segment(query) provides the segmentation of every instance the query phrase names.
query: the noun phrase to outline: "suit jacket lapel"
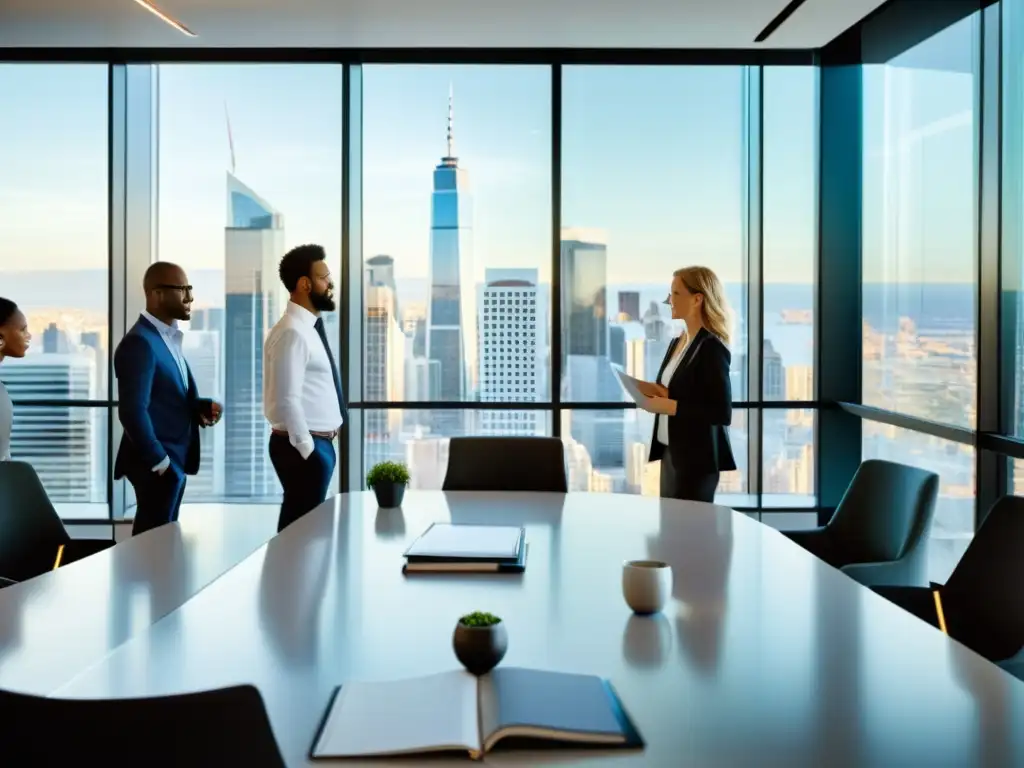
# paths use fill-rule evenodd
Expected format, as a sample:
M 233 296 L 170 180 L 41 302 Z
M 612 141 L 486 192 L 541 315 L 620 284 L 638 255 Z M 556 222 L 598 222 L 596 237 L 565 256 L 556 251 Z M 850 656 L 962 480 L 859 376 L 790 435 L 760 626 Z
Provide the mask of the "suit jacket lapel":
M 702 327 L 695 336 L 684 353 L 684 357 L 680 364 L 680 369 L 686 368 L 692 363 L 698 352 L 701 345 L 705 342 L 708 332 Z
M 181 371 L 175 359 L 158 329 L 148 320 L 144 316 L 140 316 L 139 321 L 140 326 L 149 334 L 151 343 L 155 348 L 157 356 L 163 360 L 165 366 L 182 392 L 187 395 L 189 390 L 182 378 Z M 186 364 L 186 371 L 191 379 L 191 374 Z
M 668 348 L 654 381 L 656 383 L 660 382 L 661 377 L 664 371 L 672 357 L 675 348 L 678 341 L 678 336 L 674 336 L 670 341 Z

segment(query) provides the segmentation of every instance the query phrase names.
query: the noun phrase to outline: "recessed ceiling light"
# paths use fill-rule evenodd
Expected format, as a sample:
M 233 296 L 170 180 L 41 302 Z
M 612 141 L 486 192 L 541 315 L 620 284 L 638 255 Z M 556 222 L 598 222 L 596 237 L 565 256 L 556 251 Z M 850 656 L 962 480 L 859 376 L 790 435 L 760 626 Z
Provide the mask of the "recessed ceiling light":
M 197 34 L 192 31 L 183 24 L 171 17 L 148 0 L 135 0 L 135 2 L 161 19 L 168 24 L 189 37 L 197 37 Z

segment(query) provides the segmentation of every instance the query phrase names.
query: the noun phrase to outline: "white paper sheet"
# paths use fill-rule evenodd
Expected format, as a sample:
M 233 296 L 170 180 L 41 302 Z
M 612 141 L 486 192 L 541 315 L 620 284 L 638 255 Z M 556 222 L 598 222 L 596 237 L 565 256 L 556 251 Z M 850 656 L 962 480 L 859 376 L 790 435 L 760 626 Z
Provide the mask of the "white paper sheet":
M 626 374 L 620 370 L 616 370 L 619 380 L 627 394 L 638 406 L 647 411 L 651 399 L 643 394 L 639 387 L 639 380 Z

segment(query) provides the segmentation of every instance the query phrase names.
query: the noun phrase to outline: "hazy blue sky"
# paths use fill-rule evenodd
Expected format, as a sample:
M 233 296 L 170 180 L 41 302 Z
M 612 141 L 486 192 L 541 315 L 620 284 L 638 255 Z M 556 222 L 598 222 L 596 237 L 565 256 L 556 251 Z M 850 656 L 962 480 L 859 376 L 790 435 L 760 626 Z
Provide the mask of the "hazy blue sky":
M 608 241 L 610 283 L 665 282 L 673 269 L 688 263 L 706 263 L 728 281 L 742 280 L 743 133 L 744 73 L 740 67 L 565 67 L 563 74 L 563 225 L 602 229 Z M 470 177 L 475 206 L 474 252 L 479 277 L 487 267 L 536 266 L 549 279 L 551 79 L 547 67 L 441 67 L 371 66 L 363 68 L 363 256 L 390 253 L 402 278 L 427 276 L 431 171 L 444 152 L 448 91 L 455 89 L 455 151 Z M 167 65 L 160 67 L 159 255 L 195 269 L 223 264 L 226 172 L 230 164 L 224 106 L 230 112 L 238 176 L 285 215 L 285 245 L 321 241 L 337 258 L 341 240 L 341 67 L 326 65 Z M 102 65 L 0 65 L 0 100 L 6 111 L 0 125 L 0 269 L 105 267 L 107 255 L 106 67 Z M 866 155 L 881 158 L 882 128 L 890 126 L 889 151 L 901 146 L 899 194 L 868 173 L 865 180 L 866 244 L 891 240 L 899 251 L 870 253 L 865 268 L 889 280 L 971 280 L 973 263 L 961 250 L 971 239 L 970 193 L 971 79 L 968 73 L 913 69 L 885 78 L 886 67 L 865 75 Z M 815 71 L 810 68 L 769 68 L 765 85 L 765 275 L 772 282 L 813 281 L 815 137 Z M 885 88 L 903 111 L 882 111 Z M 924 253 L 935 270 L 914 268 Z

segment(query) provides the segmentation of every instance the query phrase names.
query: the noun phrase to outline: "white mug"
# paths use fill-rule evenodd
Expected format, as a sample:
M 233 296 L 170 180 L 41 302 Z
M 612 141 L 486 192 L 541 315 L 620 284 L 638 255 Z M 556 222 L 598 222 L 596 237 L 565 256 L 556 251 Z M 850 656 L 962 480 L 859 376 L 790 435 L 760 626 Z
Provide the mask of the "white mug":
M 661 611 L 667 603 L 672 590 L 672 569 L 666 562 L 653 560 L 633 560 L 624 562 L 622 580 L 623 595 L 626 602 L 636 614 L 652 614 Z

